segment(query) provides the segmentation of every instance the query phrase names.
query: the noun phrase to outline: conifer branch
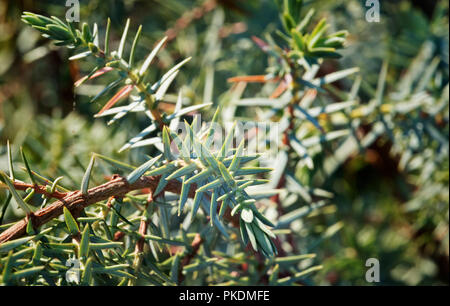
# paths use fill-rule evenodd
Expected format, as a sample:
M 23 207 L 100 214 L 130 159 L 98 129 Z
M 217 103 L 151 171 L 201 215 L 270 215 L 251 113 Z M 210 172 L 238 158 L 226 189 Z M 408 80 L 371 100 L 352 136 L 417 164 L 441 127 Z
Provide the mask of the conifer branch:
M 89 189 L 87 194 L 82 194 L 81 191 L 75 191 L 68 193 L 62 198 L 50 205 L 33 213 L 32 218 L 25 218 L 19 221 L 9 228 L 0 234 L 0 244 L 4 243 L 11 240 L 19 238 L 25 235 L 28 223 L 32 219 L 34 229 L 36 229 L 62 214 L 64 207 L 68 208 L 71 213 L 81 210 L 90 205 L 106 200 L 111 197 L 122 196 L 132 191 L 148 188 L 153 191 L 157 188 L 161 176 L 146 176 L 140 177 L 134 184 L 129 184 L 126 178 L 118 176 L 110 181 L 99 186 Z M 181 190 L 181 184 L 174 180 L 168 182 L 163 190 L 179 194 Z M 193 183 L 188 195 L 192 199 L 195 195 L 195 191 L 196 187 Z M 19 186 L 23 186 L 21 183 Z

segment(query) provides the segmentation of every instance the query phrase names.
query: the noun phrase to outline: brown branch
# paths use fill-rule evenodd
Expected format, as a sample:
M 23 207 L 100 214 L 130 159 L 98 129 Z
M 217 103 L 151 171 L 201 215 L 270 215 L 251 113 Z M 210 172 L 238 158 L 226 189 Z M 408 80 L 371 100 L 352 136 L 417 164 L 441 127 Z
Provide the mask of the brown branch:
M 198 253 L 199 249 L 201 245 L 204 241 L 200 234 L 197 233 L 194 238 L 191 244 L 191 251 L 185 255 L 181 262 L 180 267 L 178 273 L 178 280 L 180 284 L 184 279 L 184 275 L 182 273 L 184 267 L 188 265 L 189 265 L 192 260 Z
M 160 176 L 153 177 L 142 177 L 130 185 L 124 177 L 117 177 L 106 183 L 88 190 L 87 194 L 82 194 L 80 190 L 67 193 L 63 198 L 40 210 L 31 215 L 31 218 L 25 218 L 19 221 L 9 228 L 0 234 L 0 244 L 4 243 L 11 240 L 19 238 L 25 235 L 28 222 L 32 222 L 35 229 L 52 220 L 63 213 L 63 208 L 66 207 L 72 212 L 78 211 L 88 206 L 107 199 L 113 196 L 123 196 L 132 191 L 147 188 L 151 190 L 156 190 L 160 177 Z M 175 180 L 168 183 L 164 190 L 175 193 L 181 193 L 181 183 Z M 189 194 L 191 198 L 195 195 L 196 186 L 192 185 Z
M 49 198 L 63 199 L 68 193 L 62 192 L 60 192 L 56 190 L 53 192 L 48 192 L 46 188 L 46 186 L 34 184 L 30 184 L 19 182 L 13 182 L 13 185 L 17 191 L 18 190 L 24 191 L 30 188 L 34 189 L 35 193 L 44 195 Z
M 140 222 L 139 231 L 138 231 L 140 236 L 141 236 L 136 242 L 135 248 L 135 252 L 136 256 L 134 264 L 136 270 L 138 268 L 142 259 L 142 255 L 144 251 L 145 235 L 147 231 L 148 227 L 150 221 L 149 216 L 146 215 L 149 204 L 153 202 L 153 196 L 152 191 L 151 191 L 148 196 L 147 202 L 145 206 L 144 212 L 142 218 Z
M 153 194 L 151 190 L 148 195 L 147 203 L 146 203 L 144 211 L 142 218 L 140 222 L 139 231 L 139 233 L 141 237 L 136 241 L 135 250 L 135 258 L 133 264 L 134 269 L 136 273 L 137 274 L 142 262 L 144 251 L 145 235 L 147 231 L 150 220 L 148 216 L 147 215 L 147 211 L 149 204 L 153 202 Z M 130 279 L 129 284 L 131 285 L 135 285 L 135 279 Z

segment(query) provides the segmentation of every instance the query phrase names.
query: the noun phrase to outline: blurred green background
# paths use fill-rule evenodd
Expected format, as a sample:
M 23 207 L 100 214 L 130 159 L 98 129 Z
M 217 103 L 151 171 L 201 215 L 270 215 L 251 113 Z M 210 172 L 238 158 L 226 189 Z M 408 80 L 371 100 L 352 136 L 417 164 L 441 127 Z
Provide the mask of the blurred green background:
M 310 216 L 302 221 L 315 232 L 307 243 L 325 268 L 314 276 L 315 285 L 369 285 L 364 278 L 366 258 L 379 258 L 381 271 L 381 285 L 433 285 L 449 283 L 448 188 L 448 157 L 442 170 L 433 174 L 433 181 L 443 186 L 435 195 L 426 190 L 419 193 L 412 177 L 398 170 L 399 159 L 389 153 L 392 144 L 381 138 L 364 153 L 347 161 L 320 187 L 335 192 L 335 200 L 323 214 Z M 96 85 L 84 85 L 75 92 L 73 85 L 88 68 L 77 62 L 67 62 L 70 51 L 57 48 L 19 20 L 22 11 L 64 17 L 67 9 L 62 1 L 0 0 L 0 168 L 6 168 L 6 140 L 12 141 L 14 157 L 21 145 L 25 148 L 36 170 L 47 177 L 65 176 L 65 185 L 77 186 L 92 151 L 133 163 L 139 161 L 139 151 L 118 154 L 117 149 L 125 141 L 146 125 L 138 121 L 132 129 L 124 123 L 107 127 L 104 121 L 92 119 L 101 105 L 85 103 Z M 102 30 L 107 17 L 112 19 L 113 38 L 117 41 L 127 18 L 131 18 L 132 29 L 143 24 L 142 48 L 137 51 L 140 58 L 165 34 L 172 40 L 161 54 L 158 68 L 163 70 L 189 55 L 194 57 L 175 80 L 174 88 L 182 88 L 192 103 L 213 101 L 217 105 L 223 101 L 231 87 L 226 78 L 239 75 L 263 74 L 267 61 L 266 56 L 251 40 L 252 35 L 262 37 L 280 27 L 276 5 L 270 0 L 122 0 L 81 0 L 81 22 L 97 22 Z M 365 1 L 349 0 L 318 0 L 313 3 L 319 16 L 326 16 L 336 29 L 346 28 L 350 33 L 349 45 L 339 63 L 342 69 L 359 65 L 364 82 L 375 88 L 383 60 L 388 59 L 390 64 L 389 82 L 393 83 L 417 55 L 426 41 L 431 41 L 435 46 L 433 53 L 443 58 L 442 68 L 448 79 L 448 1 L 381 1 L 381 23 L 368 23 L 365 19 Z M 16 212 L 9 208 L 6 218 L 12 219 Z M 323 229 L 337 223 L 340 228 L 329 228 L 323 236 Z M 250 86 L 245 95 L 258 92 Z

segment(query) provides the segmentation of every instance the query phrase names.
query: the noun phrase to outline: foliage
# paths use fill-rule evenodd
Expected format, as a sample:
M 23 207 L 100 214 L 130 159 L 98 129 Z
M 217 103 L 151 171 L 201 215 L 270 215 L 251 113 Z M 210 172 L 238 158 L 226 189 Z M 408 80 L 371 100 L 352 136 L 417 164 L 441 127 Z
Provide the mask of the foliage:
M 383 5 L 382 23 L 373 25 L 364 21 L 364 6 L 358 1 L 315 1 L 287 0 L 265 1 L 150 1 L 155 13 L 145 17 L 137 7 L 150 5 L 137 0 L 125 4 L 118 1 L 107 11 L 102 1 L 92 1 L 81 9 L 87 23 L 77 24 L 25 11 L 21 19 L 31 27 L 14 26 L 21 31 L 17 59 L 28 73 L 51 68 L 50 57 L 70 58 L 69 66 L 59 61 L 59 67 L 71 67 L 61 78 L 75 83 L 66 91 L 61 80 L 36 82 L 52 93 L 39 100 L 33 82 L 20 82 L 17 66 L 4 57 L 0 80 L 7 83 L 13 96 L 2 106 L 6 121 L 2 133 L 4 145 L 2 180 L 0 236 L 3 240 L 15 227 L 22 234 L 0 241 L 1 282 L 7 284 L 67 285 L 67 272 L 80 271 L 82 285 L 186 284 L 223 285 L 364 284 L 365 260 L 374 256 L 381 261 L 382 284 L 437 284 L 448 282 L 448 185 L 448 3 L 440 0 L 428 19 L 406 1 Z M 61 10 L 51 5 L 27 9 L 12 4 L 8 10 L 31 10 L 62 16 Z M 20 94 L 14 93 L 14 83 L 27 89 Z M 264 154 L 253 154 L 251 147 L 263 148 Z M 31 108 L 28 101 L 38 100 L 35 109 Z M 133 35 L 135 21 L 142 23 Z M 80 262 L 79 271 L 69 264 Z M 39 41 L 37 31 L 47 39 Z

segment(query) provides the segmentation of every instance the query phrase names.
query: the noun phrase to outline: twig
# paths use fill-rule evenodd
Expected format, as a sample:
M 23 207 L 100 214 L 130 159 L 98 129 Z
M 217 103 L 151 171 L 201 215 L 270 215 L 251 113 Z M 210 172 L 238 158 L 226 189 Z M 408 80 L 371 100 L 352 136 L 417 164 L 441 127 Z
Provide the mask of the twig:
M 148 207 L 153 201 L 153 194 L 151 191 L 148 196 L 147 202 L 145 206 L 145 209 L 142 218 L 140 222 L 139 231 L 139 235 L 141 235 L 141 237 L 136 241 L 135 250 L 135 258 L 133 263 L 133 267 L 136 273 L 138 271 L 142 263 L 142 260 L 144 251 L 145 235 L 147 231 L 149 222 L 150 222 L 149 216 L 147 215 L 147 211 Z M 135 280 L 131 278 L 130 282 L 131 286 L 135 284 Z
M 45 195 L 46 197 L 59 199 L 63 199 L 68 193 L 62 192 L 60 192 L 56 190 L 52 192 L 48 192 L 46 186 L 34 184 L 29 184 L 16 181 L 12 183 L 16 190 L 19 190 L 24 191 L 30 188 L 34 189 L 35 193 Z
M 25 218 L 19 221 L 9 228 L 0 234 L 0 244 L 4 243 L 8 241 L 22 237 L 26 234 L 26 230 L 29 220 L 32 220 L 35 229 L 57 217 L 63 213 L 63 207 L 67 207 L 72 212 L 78 211 L 88 206 L 107 199 L 113 196 L 122 196 L 132 191 L 147 188 L 153 191 L 157 188 L 160 176 L 153 177 L 142 177 L 130 185 L 124 177 L 118 177 L 106 183 L 88 190 L 87 194 L 82 194 L 80 190 L 67 193 L 64 197 L 44 208 L 39 210 L 33 214 L 31 218 Z M 175 180 L 168 183 L 164 190 L 175 193 L 181 193 L 181 184 Z M 193 183 L 189 192 L 189 197 L 194 197 L 196 188 Z
M 197 233 L 195 236 L 191 245 L 191 251 L 185 255 L 180 265 L 178 277 L 179 283 L 180 283 L 184 280 L 184 276 L 182 273 L 184 267 L 188 265 L 189 265 L 192 260 L 197 254 L 201 245 L 204 241 L 200 234 Z

